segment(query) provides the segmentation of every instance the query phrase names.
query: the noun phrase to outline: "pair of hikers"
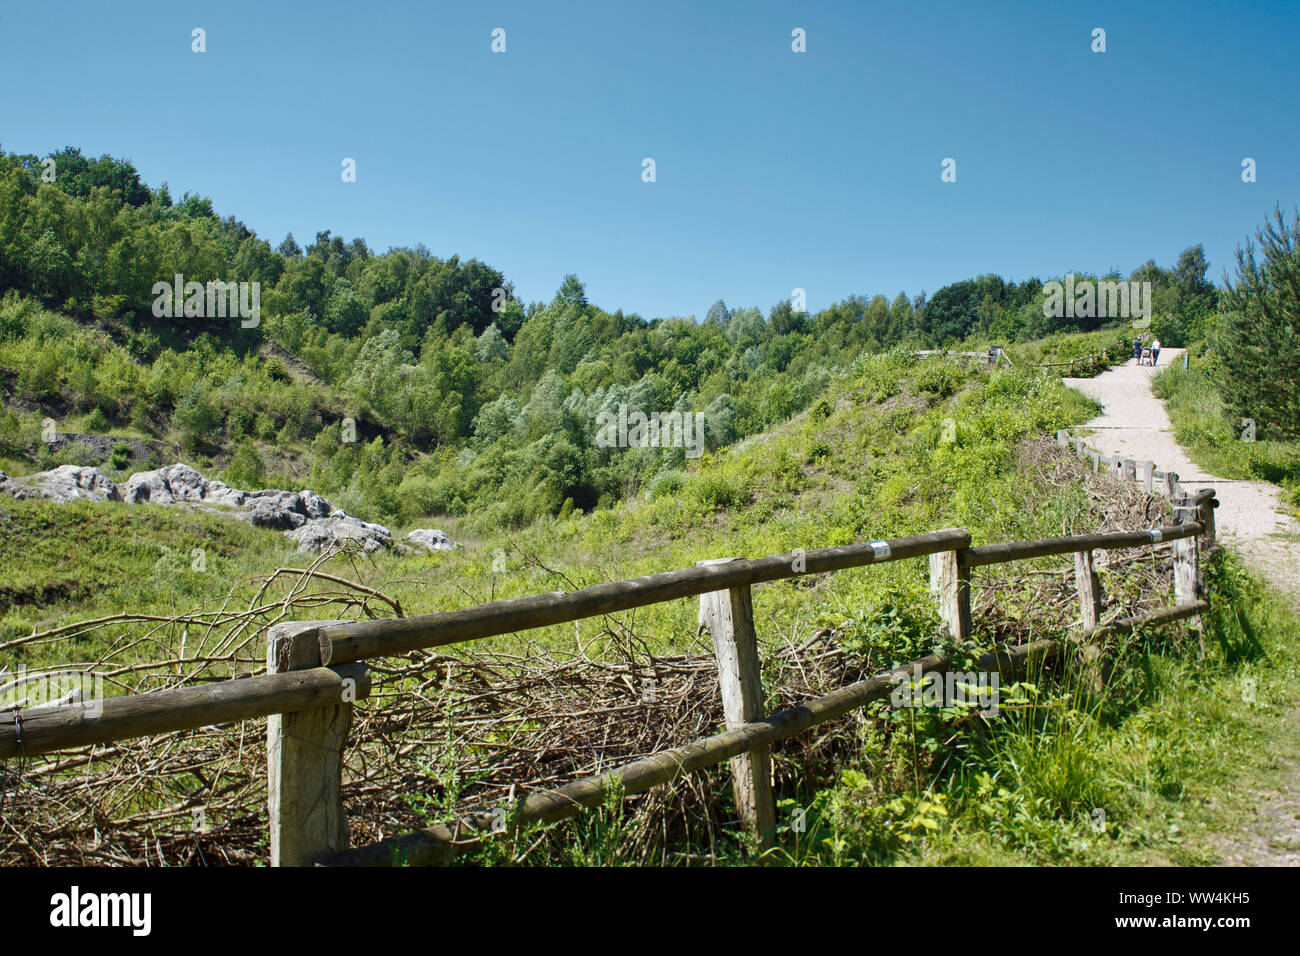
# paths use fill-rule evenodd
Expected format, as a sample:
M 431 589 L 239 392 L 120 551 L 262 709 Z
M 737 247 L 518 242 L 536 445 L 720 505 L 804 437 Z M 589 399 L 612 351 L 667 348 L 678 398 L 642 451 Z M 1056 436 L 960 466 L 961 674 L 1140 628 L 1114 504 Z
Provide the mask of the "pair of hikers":
M 1149 364 L 1153 366 L 1157 364 L 1161 345 L 1158 339 L 1152 341 L 1149 347 L 1143 348 L 1142 338 L 1134 339 L 1133 348 L 1133 356 L 1138 365 Z

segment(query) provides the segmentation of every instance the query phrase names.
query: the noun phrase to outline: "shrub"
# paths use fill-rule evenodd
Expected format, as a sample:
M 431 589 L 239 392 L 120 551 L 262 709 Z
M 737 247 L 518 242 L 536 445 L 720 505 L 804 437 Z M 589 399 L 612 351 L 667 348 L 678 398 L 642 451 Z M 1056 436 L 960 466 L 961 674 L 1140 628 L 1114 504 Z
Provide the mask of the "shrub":
M 647 498 L 653 500 L 669 496 L 675 496 L 679 494 L 684 484 L 684 476 L 682 472 L 677 470 L 659 472 L 648 484 L 645 493 Z
M 403 520 L 408 522 L 424 516 L 445 512 L 447 504 L 446 498 L 435 479 L 422 474 L 414 473 L 404 477 L 397 489 L 397 495 L 401 502 L 401 515 Z
M 715 473 L 702 473 L 687 488 L 689 494 L 695 503 L 707 511 L 712 511 L 729 508 L 740 504 L 747 500 L 748 495 L 738 482 Z
M 110 461 L 112 468 L 118 471 L 123 471 L 129 466 L 132 456 L 131 447 L 126 443 L 120 442 L 115 444 L 112 450 Z
M 250 489 L 256 489 L 262 487 L 264 476 L 264 465 L 252 441 L 246 437 L 238 445 L 229 463 L 222 474 L 222 480 L 235 487 Z
M 95 407 L 83 420 L 83 427 L 88 431 L 92 433 L 100 433 L 106 430 L 109 426 L 108 420 L 101 408 Z
M 829 456 L 831 450 L 829 445 L 826 441 L 820 440 L 815 440 L 809 444 L 806 454 L 807 461 L 812 462 Z

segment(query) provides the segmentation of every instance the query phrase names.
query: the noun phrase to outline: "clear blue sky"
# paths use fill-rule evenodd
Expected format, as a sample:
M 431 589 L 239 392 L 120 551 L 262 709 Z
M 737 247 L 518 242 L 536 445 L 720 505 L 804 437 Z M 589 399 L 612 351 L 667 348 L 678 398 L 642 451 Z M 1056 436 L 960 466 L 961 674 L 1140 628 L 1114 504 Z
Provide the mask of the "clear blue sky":
M 524 300 L 550 299 L 565 273 L 578 273 L 595 304 L 650 316 L 704 314 L 713 299 L 766 308 L 801 286 L 813 311 L 853 293 L 912 294 L 989 271 L 1011 278 L 1135 267 L 1150 257 L 1169 267 L 1184 247 L 1203 242 L 1217 282 L 1236 247 L 1280 201 L 1288 210 L 1299 201 L 1300 2 L 934 2 L 923 4 L 716 2 L 584 3 L 186 2 L 7 0 L 0 6 L 0 144 L 6 151 L 43 154 L 66 145 L 132 159 L 147 183 L 210 195 L 221 215 L 234 214 L 275 245 L 290 231 L 305 245 L 322 228 L 378 249 L 423 243 L 438 256 L 477 257 L 504 271 Z M 357 183 L 339 181 L 343 157 L 357 160 Z M 939 181 L 944 157 L 957 159 L 957 183 Z M 1107 53 L 1090 52 L 1092 28 L 1106 29 Z M 1241 182 L 1242 158 L 1257 160 L 1258 182 Z M 206 29 L 207 53 L 191 53 L 192 28 Z M 641 182 L 642 158 L 656 159 L 657 183 Z M 506 29 L 507 53 L 489 50 L 494 27 Z M 806 29 L 807 53 L 791 52 L 791 30 Z

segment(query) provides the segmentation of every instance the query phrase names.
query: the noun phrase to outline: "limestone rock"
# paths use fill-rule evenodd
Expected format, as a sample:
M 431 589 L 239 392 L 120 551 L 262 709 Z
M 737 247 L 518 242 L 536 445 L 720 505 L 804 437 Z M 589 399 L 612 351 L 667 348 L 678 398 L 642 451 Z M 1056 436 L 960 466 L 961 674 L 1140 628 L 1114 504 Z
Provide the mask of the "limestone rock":
M 443 531 L 435 529 L 414 529 L 407 534 L 407 539 L 426 548 L 431 551 L 447 551 L 456 549 L 456 545 Z
M 0 472 L 0 490 L 6 491 L 17 498 L 43 497 L 61 504 L 76 500 L 107 501 L 121 501 L 122 497 L 117 485 L 97 468 L 86 466 L 64 465 L 48 471 L 26 476 L 21 479 L 11 478 Z

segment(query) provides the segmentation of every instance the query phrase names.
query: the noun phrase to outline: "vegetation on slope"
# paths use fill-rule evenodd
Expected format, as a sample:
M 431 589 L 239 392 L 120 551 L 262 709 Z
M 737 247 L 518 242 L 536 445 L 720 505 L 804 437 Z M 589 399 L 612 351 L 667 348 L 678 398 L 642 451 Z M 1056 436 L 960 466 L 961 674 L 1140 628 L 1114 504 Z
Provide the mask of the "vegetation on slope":
M 808 407 L 858 355 L 898 346 L 933 347 L 979 339 L 1001 345 L 1102 326 L 1101 319 L 1047 317 L 1041 280 L 1018 283 L 991 276 L 957 282 L 928 296 L 851 296 L 813 315 L 780 301 L 766 312 L 714 302 L 704 318 L 647 319 L 591 304 L 579 279 L 567 276 L 550 303 L 519 301 L 506 277 L 481 261 L 439 258 L 422 248 L 373 252 L 361 238 L 347 241 L 324 230 L 304 249 L 290 235 L 275 248 L 234 217 L 220 217 L 206 198 L 148 188 L 128 161 L 86 158 L 72 148 L 44 157 L 0 154 L 0 304 L 0 467 L 19 472 L 50 463 L 37 437 L 45 417 L 66 433 L 110 434 L 175 444 L 178 459 L 240 480 L 313 487 L 360 517 L 394 523 L 432 514 L 458 516 L 481 532 L 617 501 L 683 464 L 684 448 L 601 448 L 595 423 L 601 411 L 702 413 L 709 452 L 778 424 Z M 155 282 L 258 282 L 262 318 L 255 328 L 227 319 L 154 317 Z M 1148 262 L 1132 278 L 1155 281 L 1158 321 L 1192 323 L 1206 305 L 1205 260 L 1194 247 L 1168 272 Z

